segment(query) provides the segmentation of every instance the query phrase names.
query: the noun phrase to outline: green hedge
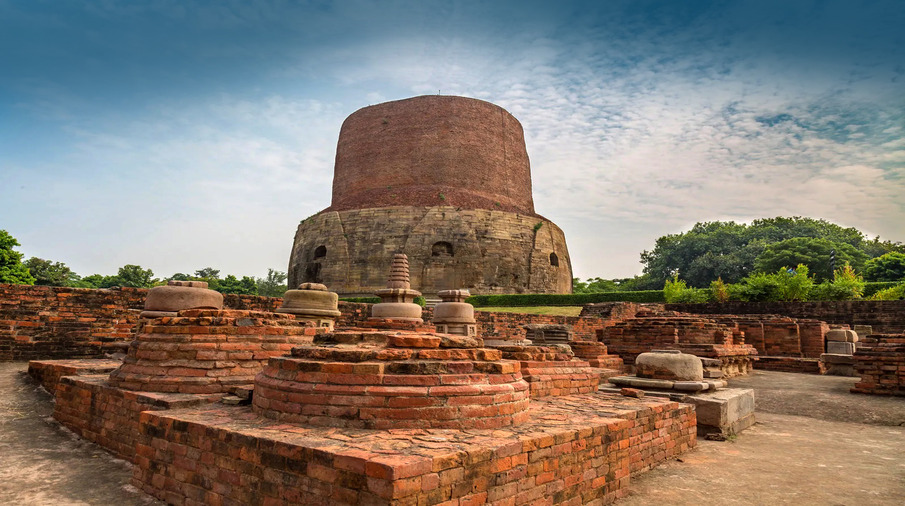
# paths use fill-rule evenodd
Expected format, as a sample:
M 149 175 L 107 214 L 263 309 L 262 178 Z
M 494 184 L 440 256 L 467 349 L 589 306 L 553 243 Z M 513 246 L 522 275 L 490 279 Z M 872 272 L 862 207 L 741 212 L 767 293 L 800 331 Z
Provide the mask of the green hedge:
M 514 294 L 492 295 L 477 295 L 469 297 L 466 301 L 476 307 L 515 307 L 538 306 L 579 306 L 591 303 L 606 302 L 665 302 L 663 290 L 649 290 L 643 291 L 604 292 L 579 294 Z
M 887 289 L 902 283 L 902 281 L 894 282 L 865 282 L 864 292 L 861 298 L 867 298 L 871 296 L 875 293 L 879 291 Z
M 339 300 L 341 301 L 357 303 L 369 303 L 373 304 L 382 302 L 379 297 L 350 297 L 348 298 L 340 298 Z M 414 298 L 414 303 L 424 307 L 426 302 L 424 296 L 419 296 Z

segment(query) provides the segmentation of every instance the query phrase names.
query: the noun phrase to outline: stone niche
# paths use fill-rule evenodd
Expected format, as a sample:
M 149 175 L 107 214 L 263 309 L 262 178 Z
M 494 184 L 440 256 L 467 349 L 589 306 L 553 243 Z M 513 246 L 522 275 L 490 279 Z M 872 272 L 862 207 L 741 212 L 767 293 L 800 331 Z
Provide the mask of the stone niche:
M 571 293 L 572 276 L 570 258 L 562 229 L 534 211 L 530 169 L 521 125 L 512 115 L 496 105 L 475 99 L 449 96 L 423 96 L 366 107 L 350 115 L 343 124 L 337 146 L 331 206 L 301 222 L 295 236 L 289 264 L 289 283 L 294 286 L 304 282 L 323 283 L 345 296 L 370 294 L 383 286 L 382 272 L 397 251 L 407 255 L 410 263 L 412 288 L 433 297 L 439 291 L 463 287 L 474 293 Z

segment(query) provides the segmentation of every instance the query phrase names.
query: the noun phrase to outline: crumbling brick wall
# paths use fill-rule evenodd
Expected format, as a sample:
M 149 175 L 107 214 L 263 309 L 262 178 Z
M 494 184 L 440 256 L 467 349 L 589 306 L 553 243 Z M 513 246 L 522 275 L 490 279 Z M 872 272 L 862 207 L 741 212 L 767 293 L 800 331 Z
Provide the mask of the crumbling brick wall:
M 772 302 L 750 302 L 732 301 L 724 303 L 687 304 L 666 304 L 666 309 L 697 314 L 771 314 L 799 318 L 820 320 L 832 324 L 871 325 L 875 333 L 905 333 L 905 300 L 882 301 L 859 300 L 855 301 Z
M 147 293 L 147 289 L 123 287 L 108 289 L 92 289 L 4 284 L 0 284 L 0 361 L 62 358 L 98 358 L 110 353 L 122 350 L 123 345 L 132 340 Z M 271 311 L 280 306 L 282 299 L 245 295 L 226 294 L 224 298 L 224 308 Z
M 850 390 L 854 393 L 905 396 L 905 333 L 901 334 L 873 334 L 864 339 L 854 355 L 855 369 L 862 379 Z

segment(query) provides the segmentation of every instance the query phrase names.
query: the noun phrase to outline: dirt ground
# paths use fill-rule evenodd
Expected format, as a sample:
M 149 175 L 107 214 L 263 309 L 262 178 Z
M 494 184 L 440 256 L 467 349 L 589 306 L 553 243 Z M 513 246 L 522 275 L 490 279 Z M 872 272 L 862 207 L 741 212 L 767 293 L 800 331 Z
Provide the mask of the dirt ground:
M 631 480 L 630 495 L 616 503 L 620 506 L 725 504 L 734 505 L 788 504 L 803 505 L 905 505 L 905 407 L 905 398 L 886 398 L 847 393 L 855 379 L 757 371 L 749 377 L 731 380 L 731 387 L 755 388 L 758 424 L 728 442 L 700 441 L 696 449 Z M 130 465 L 83 441 L 53 422 L 51 397 L 25 375 L 26 363 L 0 363 L 0 490 L 0 504 L 35 505 L 153 505 L 160 504 L 129 485 Z
M 0 470 L 0 505 L 111 505 L 124 506 L 162 504 L 130 485 L 131 465 L 123 460 L 116 459 L 96 445 L 81 440 L 52 419 L 53 406 L 51 396 L 25 374 L 27 363 L 0 362 Z

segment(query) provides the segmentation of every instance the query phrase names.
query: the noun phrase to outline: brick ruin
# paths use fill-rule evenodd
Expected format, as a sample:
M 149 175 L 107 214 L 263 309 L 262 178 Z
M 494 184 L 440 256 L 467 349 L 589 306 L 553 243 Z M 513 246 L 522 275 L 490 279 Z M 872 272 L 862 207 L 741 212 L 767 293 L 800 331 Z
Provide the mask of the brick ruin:
M 759 320 L 749 315 L 706 318 L 628 303 L 586 309 L 597 316 L 561 317 L 476 312 L 476 331 L 499 344 L 488 349 L 479 338 L 437 333 L 430 323 L 371 321 L 368 304 L 340 304 L 336 331 L 274 311 L 280 307 L 280 299 L 228 296 L 223 305 L 253 309 L 183 310 L 176 316 L 141 321 L 140 290 L 88 290 L 14 287 L 7 292 L 23 297 L 27 303 L 1 314 L 9 336 L 47 339 L 65 351 L 84 345 L 84 356 L 102 350 L 122 350 L 122 341 L 135 337 L 125 361 L 76 359 L 32 363 L 29 370 L 56 394 L 55 417 L 77 434 L 136 464 L 135 485 L 173 504 L 266 501 L 280 503 L 330 500 L 338 504 L 431 504 L 451 500 L 480 503 L 526 504 L 553 496 L 554 503 L 608 501 L 624 494 L 631 476 L 695 445 L 695 408 L 655 396 L 638 399 L 597 393 L 598 384 L 622 370 L 622 358 L 631 363 L 642 342 L 661 349 L 665 343 L 701 356 L 716 353 L 724 370 L 723 357 L 754 357 L 748 335 L 756 345 L 790 355 L 814 354 L 819 334 L 829 327 L 819 321 L 772 317 Z M 855 354 L 862 380 L 854 391 L 902 395 L 902 336 L 871 336 Z M 81 332 L 66 340 L 66 318 L 90 318 L 91 328 L 108 329 L 115 320 L 127 337 L 111 348 Z M 526 328 L 543 332 L 552 342 L 530 343 Z M 31 312 L 25 310 L 30 300 L 53 302 Z M 50 324 L 20 326 L 11 317 Z M 79 307 L 71 301 L 91 301 L 96 307 Z M 430 308 L 421 317 L 430 322 Z
M 850 390 L 854 393 L 905 396 L 905 333 L 899 334 L 872 334 L 863 339 L 853 356 L 854 367 L 861 380 Z
M 431 95 L 384 103 L 363 108 L 350 115 L 342 125 L 337 145 L 331 205 L 301 222 L 295 234 L 288 272 L 291 287 L 304 282 L 324 283 L 342 295 L 368 295 L 383 286 L 383 272 L 395 252 L 406 253 L 410 262 L 413 288 L 433 298 L 439 291 L 464 288 L 474 293 L 571 293 L 572 271 L 564 234 L 557 225 L 534 212 L 530 168 L 522 127 L 516 118 L 496 105 L 471 98 Z
M 658 350 L 677 350 L 702 358 L 718 360 L 723 377 L 727 378 L 750 373 L 759 352 L 752 346 L 745 343 L 744 334 L 736 324 L 727 321 L 719 322 L 698 316 L 666 311 L 654 307 L 638 310 L 634 316 L 597 330 L 597 340 L 605 344 L 610 351 L 619 356 L 628 364 L 634 364 L 635 357 L 642 353 Z
M 562 503 L 608 502 L 624 494 L 631 476 L 695 445 L 694 408 L 666 400 L 640 400 L 596 393 L 602 370 L 574 357 L 567 344 L 540 346 L 526 344 L 487 348 L 479 336 L 444 334 L 410 314 L 407 301 L 391 301 L 355 326 L 330 329 L 291 314 L 229 309 L 183 309 L 175 315 L 140 320 L 124 361 L 109 373 L 110 360 L 76 360 L 33 362 L 29 370 L 56 394 L 55 417 L 74 432 L 135 463 L 134 485 L 171 504 L 272 503 L 400 504 L 479 503 L 531 504 L 541 499 Z M 583 352 L 607 364 L 619 365 L 601 343 L 588 343 Z M 401 310 L 402 318 L 372 316 L 377 313 L 394 315 Z M 392 289 L 393 293 L 412 291 L 403 286 Z

